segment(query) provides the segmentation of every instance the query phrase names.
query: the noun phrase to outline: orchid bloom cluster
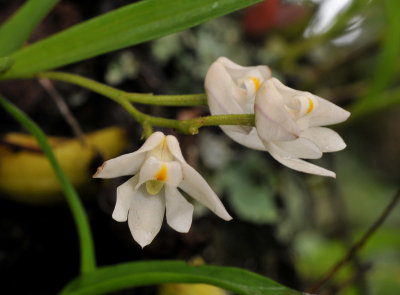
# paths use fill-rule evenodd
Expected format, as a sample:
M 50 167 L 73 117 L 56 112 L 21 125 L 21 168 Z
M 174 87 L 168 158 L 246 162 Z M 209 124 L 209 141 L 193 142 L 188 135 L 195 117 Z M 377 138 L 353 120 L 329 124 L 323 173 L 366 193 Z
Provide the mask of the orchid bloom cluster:
M 247 147 L 268 152 L 279 162 L 292 169 L 303 172 L 325 176 L 335 177 L 335 173 L 301 159 L 319 159 L 324 152 L 334 152 L 344 149 L 346 145 L 340 136 L 334 131 L 323 126 L 344 122 L 351 113 L 320 97 L 310 93 L 293 89 L 286 86 L 277 79 L 271 76 L 271 70 L 266 66 L 245 67 L 238 65 L 224 57 L 220 57 L 211 65 L 206 76 L 205 85 L 211 115 L 232 114 L 255 114 L 255 127 L 241 126 L 221 126 L 222 130 L 235 141 Z
M 211 115 L 230 114 L 255 114 L 255 127 L 245 126 L 221 126 L 222 130 L 235 141 L 247 147 L 268 152 L 279 162 L 295 170 L 325 176 L 335 177 L 335 173 L 303 160 L 320 158 L 324 152 L 332 152 L 344 149 L 346 145 L 336 132 L 323 126 L 345 121 L 349 116 L 348 112 L 328 101 L 311 93 L 289 88 L 271 76 L 271 70 L 266 66 L 242 67 L 222 56 L 212 64 L 206 76 L 205 85 Z M 150 244 L 161 228 L 165 214 L 168 225 L 178 232 L 187 233 L 192 223 L 193 205 L 181 194 L 180 189 L 207 207 L 218 216 L 227 221 L 232 219 L 217 196 L 199 173 L 185 162 L 178 141 L 173 135 L 166 136 L 160 132 L 155 132 L 150 136 L 139 150 L 104 162 L 93 177 L 98 178 L 110 178 L 129 175 L 135 175 L 117 188 L 117 200 L 112 217 L 119 222 L 127 221 L 133 237 L 142 247 Z

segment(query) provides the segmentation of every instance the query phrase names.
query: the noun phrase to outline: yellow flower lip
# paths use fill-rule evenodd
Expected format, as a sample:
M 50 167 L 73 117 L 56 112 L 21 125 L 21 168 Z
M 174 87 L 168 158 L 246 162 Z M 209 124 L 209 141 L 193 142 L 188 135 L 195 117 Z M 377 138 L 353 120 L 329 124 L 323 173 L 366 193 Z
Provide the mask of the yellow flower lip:
M 250 77 L 250 78 L 253 82 L 255 87 L 255 92 L 257 92 L 260 86 L 260 82 L 258 78 L 254 77 Z
M 160 170 L 156 173 L 155 178 L 156 180 L 161 181 L 165 181 L 167 180 L 168 170 L 167 172 L 167 167 L 165 163 L 164 162 L 161 166 Z
M 308 114 L 313 110 L 314 106 L 313 100 L 311 98 L 307 97 L 309 102 L 309 106 L 306 112 L 306 114 Z

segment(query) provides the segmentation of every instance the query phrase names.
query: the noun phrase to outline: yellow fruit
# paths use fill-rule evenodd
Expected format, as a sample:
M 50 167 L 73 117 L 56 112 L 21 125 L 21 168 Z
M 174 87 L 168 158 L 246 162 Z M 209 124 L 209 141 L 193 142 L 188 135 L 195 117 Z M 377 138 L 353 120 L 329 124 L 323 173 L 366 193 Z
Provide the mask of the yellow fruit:
M 227 291 L 217 287 L 211 285 L 203 284 L 164 284 L 159 287 L 158 295 L 228 295 Z
M 60 200 L 61 186 L 47 158 L 42 152 L 34 137 L 24 134 L 14 133 L 10 133 L 2 137 L 4 144 L 0 144 L 0 191 L 9 198 L 19 201 L 29 203 L 45 203 L 54 202 Z M 50 137 L 48 138 L 57 159 L 74 187 L 79 187 L 91 181 L 91 175 L 96 171 L 91 171 L 90 167 L 92 162 L 95 158 L 101 156 L 104 160 L 117 156 L 126 148 L 127 142 L 125 131 L 119 127 L 110 127 L 84 135 L 88 145 L 84 146 L 76 139 L 72 139 L 57 137 Z M 17 151 L 14 147 L 20 147 Z

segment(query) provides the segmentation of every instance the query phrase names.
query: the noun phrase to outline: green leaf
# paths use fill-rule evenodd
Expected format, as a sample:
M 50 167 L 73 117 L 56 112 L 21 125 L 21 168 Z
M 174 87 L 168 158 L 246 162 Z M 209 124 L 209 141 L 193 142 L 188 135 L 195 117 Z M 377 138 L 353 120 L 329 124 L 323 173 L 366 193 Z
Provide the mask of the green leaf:
M 126 263 L 100 268 L 94 272 L 84 276 L 79 277 L 70 283 L 60 294 L 66 295 L 103 294 L 118 290 L 134 287 L 165 283 L 202 283 L 215 285 L 232 291 L 238 294 L 247 295 L 295 295 L 300 293 L 279 284 L 267 278 L 252 272 L 238 268 L 203 265 L 199 266 L 191 266 L 182 261 L 148 261 L 146 262 L 136 262 Z
M 399 87 L 391 89 L 376 95 L 375 99 L 370 99 L 367 101 L 362 99 L 359 103 L 355 103 L 350 110 L 351 114 L 349 122 L 354 121 L 366 115 L 378 112 L 389 109 L 396 106 L 396 105 L 400 104 L 400 89 Z
M 154 39 L 195 26 L 222 15 L 232 12 L 260 1 L 260 0 L 152 0 L 146 0 L 126 6 L 80 24 L 34 44 L 19 51 L 12 56 L 15 62 L 13 68 L 5 74 L 4 78 L 12 78 L 31 77 L 34 73 L 55 68 L 102 54 Z
M 28 39 L 36 26 L 47 14 L 59 0 L 29 0 L 8 20 L 0 27 L 0 56 L 4 56 L 12 53 L 20 48 Z
M 0 105 L 34 136 L 48 159 L 63 188 L 67 201 L 73 214 L 79 236 L 81 251 L 81 273 L 87 273 L 93 271 L 96 267 L 93 241 L 87 216 L 83 208 L 83 206 L 74 188 L 63 171 L 55 156 L 51 147 L 45 135 L 38 125 L 25 114 L 2 96 L 0 96 Z
M 398 62 L 400 55 L 400 18 L 397 16 L 400 9 L 400 1 L 396 0 L 385 0 L 384 4 L 386 20 L 386 26 L 385 37 L 380 54 L 377 67 L 373 72 L 373 78 L 366 96 L 365 96 L 351 107 L 352 116 L 357 117 L 371 112 L 375 107 L 380 107 L 383 105 L 390 105 L 393 101 L 393 99 L 388 98 L 389 102 L 387 104 L 378 101 L 383 99 L 379 95 L 389 84 L 395 75 L 398 68 Z
M 13 64 L 13 60 L 9 57 L 0 57 L 0 75 L 6 72 L 11 68 Z

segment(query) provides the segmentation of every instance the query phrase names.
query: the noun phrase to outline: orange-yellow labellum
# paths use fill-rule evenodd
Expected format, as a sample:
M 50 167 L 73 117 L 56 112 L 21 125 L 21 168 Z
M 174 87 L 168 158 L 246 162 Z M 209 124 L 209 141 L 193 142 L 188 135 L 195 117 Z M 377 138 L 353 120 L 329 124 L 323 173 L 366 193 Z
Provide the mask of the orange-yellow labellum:
M 309 104 L 308 110 L 307 110 L 306 114 L 308 114 L 313 110 L 314 106 L 314 104 L 311 98 L 308 98 Z
M 251 79 L 253 82 L 255 86 L 255 91 L 257 91 L 259 89 L 260 85 L 260 81 L 255 77 L 251 77 Z
M 167 168 L 166 164 L 163 163 L 160 170 L 159 170 L 155 176 L 155 179 L 161 181 L 166 181 L 167 177 Z

